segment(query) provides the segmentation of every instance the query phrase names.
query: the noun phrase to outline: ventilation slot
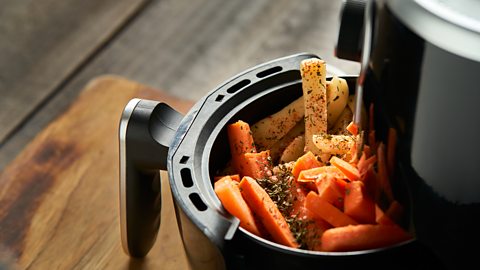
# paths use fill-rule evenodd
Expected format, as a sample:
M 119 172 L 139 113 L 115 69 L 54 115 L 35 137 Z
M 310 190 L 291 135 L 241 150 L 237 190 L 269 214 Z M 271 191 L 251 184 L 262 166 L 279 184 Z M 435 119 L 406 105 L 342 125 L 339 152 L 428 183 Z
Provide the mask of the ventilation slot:
M 282 69 L 282 67 L 280 66 L 276 66 L 271 68 L 258 73 L 256 76 L 259 78 L 263 78 L 273 74 L 281 71 Z
M 181 160 L 180 158 L 180 163 L 182 164 L 186 164 L 189 159 L 189 156 L 182 156 Z
M 236 92 L 242 88 L 248 85 L 251 81 L 247 79 L 244 79 L 231 87 L 226 91 L 231 94 L 232 94 Z
M 223 100 L 224 96 L 224 95 L 219 94 L 216 98 L 215 101 L 217 102 L 221 102 Z
M 194 205 L 198 211 L 203 211 L 207 210 L 207 207 L 200 197 L 197 193 L 191 193 L 189 196 L 189 197 L 191 201 Z
M 184 168 L 180 170 L 182 181 L 184 187 L 188 188 L 193 186 L 193 182 L 190 170 L 188 168 Z

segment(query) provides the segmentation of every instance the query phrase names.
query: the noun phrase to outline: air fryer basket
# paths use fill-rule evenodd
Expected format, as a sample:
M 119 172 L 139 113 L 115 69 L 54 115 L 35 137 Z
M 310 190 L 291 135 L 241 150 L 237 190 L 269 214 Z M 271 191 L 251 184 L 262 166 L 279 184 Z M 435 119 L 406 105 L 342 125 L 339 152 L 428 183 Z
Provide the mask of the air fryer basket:
M 316 252 L 289 248 L 258 237 L 239 227 L 239 221 L 224 210 L 213 189 L 213 178 L 226 164 L 230 156 L 225 126 L 239 119 L 252 123 L 277 111 L 302 95 L 301 78 L 299 70 L 301 60 L 317 56 L 309 54 L 298 54 L 268 62 L 246 71 L 229 80 L 199 101 L 179 123 L 172 123 L 158 115 L 147 120 L 147 127 L 156 132 L 147 132 L 153 139 L 153 144 L 158 143 L 157 137 L 161 135 L 157 124 L 170 126 L 168 133 L 176 129 L 170 143 L 163 143 L 168 149 L 168 155 L 166 159 L 170 185 L 175 204 L 177 219 L 187 256 L 194 269 L 221 269 L 226 266 L 230 269 L 254 269 L 258 268 L 291 269 L 309 266 L 357 266 L 372 267 L 372 260 L 380 266 L 389 265 L 400 268 L 410 265 L 412 260 L 416 260 L 418 265 L 427 264 L 429 260 L 424 260 L 424 252 L 414 239 L 394 246 L 370 250 L 347 252 Z M 128 211 L 154 212 L 155 205 L 132 205 Z M 170 112 L 166 105 L 158 103 L 148 106 L 153 113 L 160 107 L 165 111 Z M 355 89 L 356 76 L 345 76 L 351 91 Z M 150 228 L 142 237 L 148 239 L 156 239 Z M 407 194 L 403 188 L 399 197 L 407 202 Z M 137 224 L 127 229 L 138 230 L 141 225 Z M 149 220 L 156 220 L 155 215 Z M 127 212 L 125 220 L 129 220 Z M 180 118 L 174 114 L 174 119 Z M 158 169 L 165 169 L 159 165 Z

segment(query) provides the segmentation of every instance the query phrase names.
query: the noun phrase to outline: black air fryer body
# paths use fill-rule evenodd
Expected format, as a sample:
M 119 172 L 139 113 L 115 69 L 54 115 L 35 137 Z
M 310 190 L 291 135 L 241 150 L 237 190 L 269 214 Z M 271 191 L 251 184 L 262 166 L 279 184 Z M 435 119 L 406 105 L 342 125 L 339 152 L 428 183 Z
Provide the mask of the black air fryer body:
M 376 138 L 387 142 L 389 128 L 394 128 L 398 137 L 397 150 L 397 164 L 394 182 L 398 186 L 405 183 L 412 227 L 418 241 L 432 250 L 446 268 L 453 269 L 475 265 L 480 237 L 480 143 L 478 139 L 480 134 L 480 105 L 480 85 L 476 79 L 480 74 L 480 4 L 466 1 L 383 1 L 377 1 L 366 6 L 365 25 L 371 26 L 371 36 L 367 31 L 358 29 L 367 40 L 358 39 L 349 46 L 339 36 L 339 42 L 344 51 L 337 49 L 337 54 L 353 60 L 358 48 L 363 49 L 364 76 L 365 102 L 374 104 Z M 361 8 L 350 1 L 348 9 L 351 14 Z M 468 14 L 476 14 L 476 19 L 470 18 Z M 352 40 L 353 34 L 344 31 Z
M 239 227 L 239 221 L 224 210 L 213 190 L 213 176 L 225 166 L 230 156 L 225 126 L 240 119 L 252 123 L 279 110 L 302 94 L 299 68 L 301 60 L 316 56 L 309 54 L 294 55 L 263 64 L 239 74 L 212 91 L 195 105 L 187 115 L 182 116 L 165 104 L 153 101 L 134 99 L 126 106 L 120 125 L 120 199 L 122 242 L 125 251 L 132 256 L 144 257 L 154 242 L 160 221 L 160 204 L 159 169 L 168 170 L 178 223 L 189 262 L 194 269 L 297 269 L 305 267 L 334 267 L 338 269 L 356 267 L 372 269 L 455 269 L 476 263 L 474 252 L 480 240 L 480 167 L 476 163 L 480 161 L 480 143 L 476 138 L 480 131 L 480 122 L 475 117 L 480 114 L 480 106 L 475 104 L 480 98 L 480 89 L 474 78 L 480 70 L 480 44 L 476 53 L 465 49 L 475 45 L 475 31 L 458 32 L 447 22 L 432 24 L 418 3 L 411 1 L 388 1 L 384 2 L 346 1 L 344 13 L 348 19 L 342 21 L 337 53 L 341 57 L 362 62 L 361 76 L 345 76 L 352 92 L 357 85 L 363 88 L 363 100 L 367 108 L 373 103 L 374 127 L 378 140 L 388 143 L 388 129 L 394 129 L 397 135 L 395 175 L 393 182 L 395 197 L 404 205 L 408 219 L 402 225 L 414 235 L 415 239 L 391 247 L 353 252 L 316 252 L 292 249 L 260 238 Z M 431 38 L 432 25 L 442 25 L 437 34 L 444 32 L 469 41 L 468 46 L 452 46 L 435 37 Z M 418 23 L 429 26 L 427 30 L 416 27 Z

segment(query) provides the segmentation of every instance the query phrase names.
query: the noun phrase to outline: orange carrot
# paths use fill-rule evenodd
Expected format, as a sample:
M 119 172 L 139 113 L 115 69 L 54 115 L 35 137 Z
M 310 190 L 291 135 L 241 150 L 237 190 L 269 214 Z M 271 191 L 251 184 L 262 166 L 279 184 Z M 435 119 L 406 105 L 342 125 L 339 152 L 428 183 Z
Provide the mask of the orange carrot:
M 373 164 L 372 164 L 367 167 L 367 168 L 364 173 L 362 173 L 360 181 L 364 182 L 366 192 L 369 197 L 375 200 L 377 198 L 377 194 L 379 194 L 380 187 L 379 187 L 377 174 L 375 171 Z
M 343 194 L 334 177 L 327 175 L 327 176 L 319 181 L 317 181 L 317 185 L 318 193 L 319 197 L 338 208 L 338 209 L 343 210 L 344 204 L 344 194 Z
M 357 168 L 345 161 L 335 156 L 332 156 L 331 160 L 330 158 L 330 163 L 336 167 L 345 174 L 346 177 L 351 181 L 359 180 L 360 178 L 360 174 Z
M 393 226 L 377 224 L 376 225 L 370 224 L 363 224 L 359 225 L 354 225 L 329 229 L 324 232 L 321 238 L 322 248 L 325 251 L 350 251 L 370 249 L 389 246 L 398 243 L 411 239 L 411 235 L 398 226 Z
M 241 167 L 240 172 L 243 172 L 241 176 L 249 176 L 258 179 L 264 178 L 272 175 L 271 171 L 272 167 L 269 150 L 267 150 L 257 153 L 244 153 L 244 159 L 245 163 L 240 166 Z
M 334 166 L 320 166 L 322 167 L 317 167 L 309 169 L 302 170 L 299 174 L 297 180 L 299 182 L 315 182 L 317 179 L 322 178 L 327 175 L 331 175 L 336 178 L 343 178 L 344 176 L 342 172 L 337 168 Z
M 237 182 L 240 182 L 239 174 L 235 174 L 231 175 L 228 175 L 231 179 Z M 224 176 L 215 176 L 214 178 L 214 182 L 216 182 L 221 179 L 225 177 L 226 175 Z
M 394 222 L 399 223 L 401 220 L 404 212 L 404 208 L 403 207 L 398 201 L 394 200 L 390 205 L 387 210 L 386 213 L 387 216 L 391 218 Z
M 368 134 L 368 144 L 371 148 L 375 150 L 376 149 L 377 149 L 376 135 L 375 130 L 370 130 Z
M 386 159 L 387 167 L 389 174 L 390 178 L 392 178 L 394 174 L 395 162 L 395 156 L 397 140 L 397 134 L 395 129 L 393 128 L 389 128 L 388 133 L 387 144 L 386 155 Z
M 323 165 L 312 152 L 309 151 L 299 158 L 297 160 L 292 170 L 292 173 L 295 178 L 298 178 L 300 172 L 304 170 L 322 166 Z
M 350 132 L 353 136 L 358 135 L 358 127 L 353 121 L 351 122 L 347 125 L 346 130 Z
M 345 226 L 351 224 L 357 224 L 357 222 L 334 206 L 318 196 L 314 191 L 310 191 L 307 196 L 305 205 L 307 209 L 311 211 L 317 218 L 322 218 L 333 226 L 338 227 Z
M 394 199 L 390 181 L 389 179 L 388 170 L 385 158 L 385 145 L 381 142 L 380 142 L 377 149 L 378 174 L 378 178 L 379 184 L 381 188 L 385 194 L 389 202 L 392 202 Z M 379 194 L 377 194 L 377 199 L 378 201 Z
M 238 182 L 232 180 L 230 176 L 224 176 L 214 184 L 214 190 L 217 195 L 222 203 L 225 209 L 231 214 L 236 217 L 240 220 L 240 226 L 245 229 L 254 234 L 261 236 L 260 232 L 255 223 L 253 214 L 247 204 L 243 198 L 238 186 Z
M 364 184 L 360 181 L 353 181 L 348 184 L 345 192 L 344 207 L 344 213 L 361 223 L 371 224 L 375 223 L 375 204 L 371 199 L 366 193 Z
M 242 154 L 247 153 L 255 153 L 256 150 L 252 134 L 251 133 L 249 124 L 240 120 L 236 122 L 227 126 L 227 130 L 230 147 L 230 150 L 233 156 Z
M 375 204 L 375 219 L 377 224 L 390 225 L 396 225 L 396 223 L 390 219 L 378 205 L 379 204 Z
M 304 188 L 296 182 L 293 182 L 292 187 L 291 193 L 293 197 L 293 204 L 292 209 L 290 213 L 290 217 L 295 217 L 299 220 L 305 222 L 306 226 L 306 231 L 307 235 L 305 237 L 306 245 L 309 250 L 321 250 L 321 245 L 320 238 L 323 233 L 326 229 L 331 228 L 331 225 L 323 219 L 319 218 L 306 208 L 305 204 L 307 195 Z
M 299 247 L 285 219 L 280 212 L 275 204 L 266 192 L 253 178 L 247 177 L 243 177 L 239 185 L 242 195 L 247 203 L 260 219 L 262 223 L 269 232 L 274 240 L 279 243 L 291 247 Z
M 358 162 L 357 165 L 358 170 L 361 175 L 365 173 L 367 173 L 366 172 L 370 166 L 373 166 L 377 160 L 376 154 L 368 158 L 365 152 L 363 152 L 361 157 Z

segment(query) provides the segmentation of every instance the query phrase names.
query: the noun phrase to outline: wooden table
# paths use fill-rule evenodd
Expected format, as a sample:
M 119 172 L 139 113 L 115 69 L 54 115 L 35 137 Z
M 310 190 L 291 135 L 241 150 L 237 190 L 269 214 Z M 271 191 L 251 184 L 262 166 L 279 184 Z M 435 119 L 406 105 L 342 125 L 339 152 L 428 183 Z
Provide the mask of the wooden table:
M 118 206 L 118 143 L 116 137 L 121 110 L 130 98 L 137 96 L 167 101 L 185 112 L 191 104 L 219 84 L 244 69 L 275 58 L 304 51 L 314 53 L 322 57 L 330 64 L 350 73 L 358 73 L 358 64 L 337 59 L 332 55 L 337 33 L 340 1 L 320 0 L 291 1 L 287 0 L 245 1 L 200 0 L 192 1 L 165 0 L 157 1 L 135 0 L 40 0 L 36 1 L 3 1 L 0 13 L 0 125 L 0 262 L 17 268 L 48 269 L 146 269 L 151 268 L 182 269 L 187 267 L 171 209 L 164 212 L 159 241 L 145 260 L 131 260 L 122 252 L 119 241 Z M 167 206 L 171 201 L 170 192 L 165 192 L 164 199 Z

